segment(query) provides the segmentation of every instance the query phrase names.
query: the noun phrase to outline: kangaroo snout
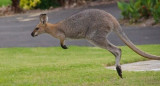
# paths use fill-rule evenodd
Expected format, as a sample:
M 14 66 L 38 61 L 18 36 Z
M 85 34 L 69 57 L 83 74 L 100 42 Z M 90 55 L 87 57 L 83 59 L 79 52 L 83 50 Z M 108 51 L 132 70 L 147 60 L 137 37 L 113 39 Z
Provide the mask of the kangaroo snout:
M 34 32 L 33 33 L 32 31 L 31 36 L 34 37 Z

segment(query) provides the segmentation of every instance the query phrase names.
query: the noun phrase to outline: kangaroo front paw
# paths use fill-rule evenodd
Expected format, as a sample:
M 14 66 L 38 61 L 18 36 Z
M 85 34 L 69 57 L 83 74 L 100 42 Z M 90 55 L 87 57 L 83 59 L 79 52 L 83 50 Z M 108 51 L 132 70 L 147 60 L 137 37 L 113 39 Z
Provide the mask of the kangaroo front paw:
M 118 75 L 122 78 L 123 78 L 122 75 L 122 73 L 121 66 L 116 66 L 116 68 Z
M 61 46 L 63 49 L 67 49 L 69 48 L 65 45 L 61 45 Z

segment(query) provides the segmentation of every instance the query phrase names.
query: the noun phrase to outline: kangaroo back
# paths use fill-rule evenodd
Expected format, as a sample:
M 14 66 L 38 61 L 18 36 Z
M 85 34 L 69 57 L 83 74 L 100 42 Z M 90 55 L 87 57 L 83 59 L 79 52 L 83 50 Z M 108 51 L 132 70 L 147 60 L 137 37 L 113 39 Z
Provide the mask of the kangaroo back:
M 111 22 L 111 19 L 110 14 L 102 10 L 94 9 L 88 9 L 90 10 L 85 10 L 75 14 L 68 18 L 62 21 L 60 26 L 63 31 L 64 31 L 66 36 L 70 38 L 85 38 L 86 36 L 86 35 L 98 30 L 104 32 L 104 31 L 108 32 L 112 32 L 110 31 L 114 28 L 113 25 L 114 27 L 114 22 Z

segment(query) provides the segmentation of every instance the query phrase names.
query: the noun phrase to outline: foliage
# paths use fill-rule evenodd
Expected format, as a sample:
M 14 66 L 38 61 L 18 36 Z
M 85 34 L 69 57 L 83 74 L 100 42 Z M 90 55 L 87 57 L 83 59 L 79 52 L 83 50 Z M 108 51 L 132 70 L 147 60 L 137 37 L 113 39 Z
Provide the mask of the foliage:
M 11 4 L 11 0 L 0 0 L 0 8 L 2 6 L 6 6 Z
M 156 2 L 158 3 L 154 6 L 154 8 L 152 10 L 151 8 L 153 17 L 157 23 L 158 22 L 160 21 L 160 2 Z
M 104 49 L 99 48 L 95 47 L 85 47 L 69 46 L 69 49 L 65 50 L 58 47 L 35 48 L 0 48 L 0 86 L 159 86 L 160 82 L 160 71 L 154 72 L 135 72 L 123 71 L 123 79 L 120 79 L 115 70 L 110 70 L 105 68 L 106 66 L 115 64 L 115 59 L 113 55 L 109 52 Z M 123 46 L 121 48 L 123 52 L 122 51 L 122 55 L 121 64 L 138 61 L 145 60 L 144 58 L 136 54 L 131 50 L 127 47 Z M 155 55 L 160 55 L 160 45 L 142 45 L 137 47 L 141 48 L 143 50 Z
M 122 2 L 118 2 L 118 6 L 121 11 L 122 11 L 121 14 L 122 14 L 124 18 L 129 19 L 130 19 L 131 22 L 137 22 L 139 18 L 143 18 L 142 17 L 146 18 L 153 17 L 156 22 L 160 22 L 160 0 L 130 0 L 130 2 L 128 3 L 121 1 Z
M 85 3 L 94 1 L 96 0 L 21 0 L 20 6 L 22 7 L 20 8 L 27 9 L 39 9 L 37 8 L 44 9 L 49 9 L 51 7 L 65 6 L 63 7 L 75 6 L 85 4 Z
M 40 4 L 40 0 L 20 0 L 20 7 L 24 9 L 28 9 L 26 10 L 31 9 L 35 7 L 39 4 Z
M 56 7 L 60 6 L 60 2 L 59 4 L 58 0 L 40 0 L 40 3 L 34 8 L 47 9 L 51 7 Z
M 37 9 L 38 8 L 43 9 L 47 9 L 51 7 L 56 7 L 60 5 L 58 2 L 58 0 L 21 0 L 20 3 L 20 7 L 24 9 L 28 9 L 26 10 L 31 9 Z

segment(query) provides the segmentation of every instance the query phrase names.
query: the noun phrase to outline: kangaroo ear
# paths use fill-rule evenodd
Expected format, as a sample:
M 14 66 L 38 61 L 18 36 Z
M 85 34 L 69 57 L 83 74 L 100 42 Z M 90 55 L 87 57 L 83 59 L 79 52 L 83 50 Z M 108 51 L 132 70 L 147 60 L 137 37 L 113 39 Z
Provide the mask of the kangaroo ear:
M 44 24 L 48 22 L 48 18 L 47 14 L 40 14 L 40 18 L 39 16 L 40 20 L 40 21 L 43 25 Z

